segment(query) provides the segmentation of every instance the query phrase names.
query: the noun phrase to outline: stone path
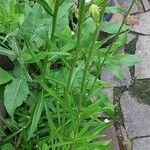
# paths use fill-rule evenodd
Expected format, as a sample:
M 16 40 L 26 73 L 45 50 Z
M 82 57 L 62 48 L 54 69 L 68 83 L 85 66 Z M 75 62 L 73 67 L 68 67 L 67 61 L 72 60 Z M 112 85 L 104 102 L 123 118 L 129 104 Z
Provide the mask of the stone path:
M 116 143 L 114 150 L 150 150 L 150 0 L 142 0 L 142 4 L 135 4 L 132 10 L 132 13 L 140 12 L 139 18 L 140 20 L 140 24 L 136 26 L 131 29 L 131 33 L 129 35 L 129 39 L 125 47 L 125 51 L 129 53 L 137 55 L 141 60 L 140 64 L 135 65 L 135 67 L 129 70 L 125 70 L 125 78 L 123 82 L 121 82 L 114 78 L 110 72 L 108 71 L 103 72 L 102 76 L 102 80 L 107 81 L 112 85 L 112 88 L 106 90 L 110 97 L 112 97 L 114 87 L 120 87 L 124 85 L 127 86 L 130 84 L 131 78 L 134 79 L 133 84 L 129 86 L 129 89 L 124 91 L 118 99 L 119 113 L 119 117 L 121 123 L 119 123 L 120 129 L 119 136 L 123 136 L 123 147 L 119 148 L 119 147 Z M 126 8 L 128 7 L 132 0 L 117 0 L 120 5 Z M 113 96 L 115 97 L 115 93 Z
M 124 124 L 129 140 L 132 141 L 132 150 L 150 150 L 150 104 L 150 92 L 150 86 L 149 82 L 150 76 L 150 10 L 149 12 L 150 6 L 150 2 L 147 0 L 143 0 L 143 6 L 145 6 L 145 10 L 148 11 L 139 15 L 140 23 L 140 24 L 132 28 L 132 33 L 138 37 L 135 54 L 136 55 L 141 59 L 141 63 L 136 65 L 135 66 L 134 73 L 134 77 L 137 81 L 136 82 L 140 81 L 139 84 L 135 84 L 132 88 L 135 92 L 133 94 L 132 90 L 126 91 L 125 91 L 121 97 L 120 102 L 123 118 Z M 146 85 L 144 86 L 144 81 L 147 81 Z M 143 99 L 147 100 L 145 101 L 141 100 Z M 140 92 L 138 91 L 140 88 Z

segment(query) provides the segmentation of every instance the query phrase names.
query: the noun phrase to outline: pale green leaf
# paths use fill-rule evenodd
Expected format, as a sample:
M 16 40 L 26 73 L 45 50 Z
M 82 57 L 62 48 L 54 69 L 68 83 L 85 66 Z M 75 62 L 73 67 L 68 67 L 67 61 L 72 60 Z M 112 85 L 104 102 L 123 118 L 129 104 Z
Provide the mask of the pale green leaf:
M 117 33 L 120 27 L 121 27 L 121 23 L 119 22 L 107 23 L 109 22 L 103 22 L 100 27 L 100 30 L 108 33 L 113 34 Z M 121 28 L 121 32 L 126 31 L 130 28 L 126 25 L 123 25 L 122 30 Z
M 57 32 L 56 30 L 57 33 L 62 32 L 63 29 L 67 26 L 69 26 L 69 10 L 73 4 L 73 1 L 71 0 L 65 0 L 59 8 L 58 12 L 57 21 L 57 29 L 56 27 Z
M 37 4 L 38 3 L 44 8 L 47 13 L 51 16 L 54 15 L 52 13 L 52 9 L 51 8 L 45 0 L 37 0 Z
M 0 55 L 9 56 L 7 57 L 15 58 L 15 53 L 12 51 L 7 49 L 0 46 Z
M 105 12 L 108 13 L 114 13 L 112 14 L 117 13 L 126 13 L 127 10 L 118 6 L 112 6 L 110 7 L 106 7 L 106 8 Z
M 4 104 L 8 113 L 11 117 L 13 117 L 15 109 L 20 106 L 23 102 L 24 101 L 25 101 L 29 93 L 28 85 L 27 84 L 25 80 L 17 78 L 18 79 L 14 79 L 13 82 L 6 86 L 4 93 Z
M 119 62 L 117 63 L 123 66 L 128 67 L 129 67 L 134 65 L 140 62 L 141 61 L 140 58 L 135 55 L 125 54 L 119 54 L 115 56 L 115 59 Z
M 43 143 L 41 150 L 49 150 L 49 146 L 45 143 Z
M 12 79 L 12 76 L 7 72 L 1 68 L 0 69 L 0 85 L 1 85 L 8 82 Z
M 26 17 L 26 18 L 23 24 L 23 32 L 29 39 L 29 41 L 34 43 L 35 44 L 34 47 L 37 46 L 41 45 L 41 44 L 46 41 L 43 41 L 43 37 L 46 37 L 47 36 L 48 28 L 50 28 L 49 26 L 51 25 L 50 20 L 51 22 L 50 18 L 43 13 L 43 11 L 42 7 L 38 4 L 36 3 L 32 8 Z M 50 23 L 50 25 L 47 24 Z
M 116 66 L 115 66 L 112 68 L 111 69 L 114 76 L 121 80 L 123 80 L 124 76 L 122 71 L 121 68 L 120 68 Z
M 29 130 L 28 136 L 28 140 L 30 140 L 31 136 L 32 138 L 35 131 L 37 128 L 40 118 L 41 115 L 43 110 L 44 104 L 44 96 L 42 91 L 41 96 L 39 99 L 35 109 L 34 112 L 32 120 L 32 123 Z
M 1 148 L 1 150 L 15 150 L 15 149 L 11 143 L 8 143 L 4 144 Z

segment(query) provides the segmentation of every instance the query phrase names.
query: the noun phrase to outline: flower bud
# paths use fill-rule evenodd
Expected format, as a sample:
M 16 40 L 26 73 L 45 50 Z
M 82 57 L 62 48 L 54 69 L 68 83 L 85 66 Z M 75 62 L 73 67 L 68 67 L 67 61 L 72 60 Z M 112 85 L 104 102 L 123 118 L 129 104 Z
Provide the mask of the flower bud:
M 90 14 L 93 18 L 96 23 L 98 23 L 99 22 L 100 14 L 98 6 L 94 4 L 92 4 L 89 9 Z

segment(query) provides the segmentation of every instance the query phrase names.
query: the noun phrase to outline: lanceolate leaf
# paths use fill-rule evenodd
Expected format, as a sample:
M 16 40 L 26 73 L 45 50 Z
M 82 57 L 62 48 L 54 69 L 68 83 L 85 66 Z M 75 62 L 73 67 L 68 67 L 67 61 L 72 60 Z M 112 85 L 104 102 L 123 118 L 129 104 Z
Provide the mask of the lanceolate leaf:
M 44 42 L 46 41 L 43 41 L 43 38 L 46 37 L 46 33 L 47 33 L 49 28 L 51 24 L 50 21 L 52 20 L 46 16 L 43 12 L 43 11 L 42 7 L 38 4 L 36 3 L 30 11 L 26 17 L 26 18 L 23 24 L 23 33 L 25 34 L 24 38 L 25 36 L 25 41 L 29 49 L 29 45 L 30 46 L 35 50 L 37 48 L 34 48 L 39 46 Z M 34 43 L 34 46 L 33 46 L 30 44 Z M 48 24 L 49 22 L 50 24 L 50 25 Z M 28 42 L 26 41 L 29 40 Z M 32 43 L 29 43 L 30 42 Z
M 1 150 L 15 150 L 15 149 L 11 143 L 7 143 L 3 145 L 2 144 Z
M 103 22 L 100 27 L 101 31 L 107 32 L 108 33 L 113 34 L 117 33 L 121 25 L 121 23 L 115 22 L 111 23 L 105 22 Z M 121 32 L 126 31 L 130 28 L 126 25 L 125 24 L 122 28 Z
M 48 4 L 45 0 L 37 0 L 37 4 L 38 2 L 42 7 L 43 5 L 43 7 L 47 13 L 51 16 L 53 15 L 52 10 Z
M 7 57 L 15 58 L 15 53 L 12 51 L 7 49 L 0 46 L 0 55 L 9 56 Z
M 28 85 L 27 84 L 25 80 L 23 79 L 16 78 L 18 79 L 14 79 L 12 83 L 6 86 L 4 94 L 4 103 L 7 111 L 10 116 L 13 117 L 15 109 L 23 103 L 23 101 L 25 101 L 29 93 Z
M 134 65 L 142 61 L 141 60 L 141 59 L 135 55 L 127 54 L 119 54 L 114 57 L 117 61 L 119 65 L 120 64 L 122 66 L 129 67 Z
M 12 79 L 12 76 L 4 70 L 1 68 L 0 69 L 0 85 L 1 85 L 8 82 Z
M 29 130 L 28 139 L 29 141 L 30 139 L 33 135 L 33 134 L 35 131 L 38 125 L 42 111 L 43 111 L 44 103 L 44 96 L 42 91 L 42 93 L 40 99 L 39 99 L 35 109 L 33 117 L 31 126 Z
M 121 68 L 117 66 L 115 66 L 111 68 L 112 72 L 114 76 L 121 80 L 123 80 L 124 77 L 123 72 Z

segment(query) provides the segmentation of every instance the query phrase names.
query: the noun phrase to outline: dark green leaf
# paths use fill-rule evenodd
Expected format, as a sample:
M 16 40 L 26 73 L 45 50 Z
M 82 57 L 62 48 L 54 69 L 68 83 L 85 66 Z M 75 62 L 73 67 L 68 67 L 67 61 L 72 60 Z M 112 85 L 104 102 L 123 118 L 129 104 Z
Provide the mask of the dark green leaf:
M 119 64 L 123 66 L 128 67 L 129 67 L 134 65 L 140 62 L 141 61 L 140 58 L 135 55 L 125 54 L 119 54 L 114 57 L 117 61 L 118 63 Z
M 117 22 L 112 23 L 104 22 L 103 22 L 100 27 L 100 30 L 108 33 L 113 34 L 117 33 L 121 25 L 121 23 Z M 121 32 L 126 31 L 130 28 L 126 25 L 125 24 L 121 30 Z
M 15 149 L 11 143 L 6 143 L 8 144 L 4 144 L 1 148 L 1 150 L 15 150 Z
M 0 69 L 0 85 L 1 85 L 10 81 L 11 79 L 12 81 L 12 76 L 6 71 L 1 68 Z
M 2 55 L 7 56 L 11 58 L 15 58 L 15 53 L 12 51 L 7 49 L 0 46 L 0 55 Z
M 53 15 L 52 12 L 52 10 L 48 4 L 45 0 L 36 0 L 38 4 L 39 3 L 42 7 L 43 5 L 43 7 L 47 13 L 51 16 Z
M 18 79 L 14 79 L 13 82 L 6 86 L 4 94 L 4 103 L 7 111 L 10 116 L 13 117 L 15 109 L 23 103 L 23 101 L 25 101 L 29 93 L 28 85 L 27 84 L 25 80 L 17 78 Z
M 35 108 L 32 120 L 32 123 L 29 130 L 28 136 L 28 140 L 29 142 L 30 138 L 32 138 L 35 131 L 36 131 L 41 115 L 43 110 L 44 104 L 44 98 L 45 100 L 44 96 L 43 92 L 42 92 L 37 104 Z
M 112 68 L 111 69 L 114 76 L 121 80 L 123 80 L 124 75 L 123 74 L 122 69 L 116 66 L 115 66 Z

